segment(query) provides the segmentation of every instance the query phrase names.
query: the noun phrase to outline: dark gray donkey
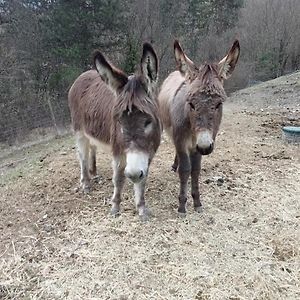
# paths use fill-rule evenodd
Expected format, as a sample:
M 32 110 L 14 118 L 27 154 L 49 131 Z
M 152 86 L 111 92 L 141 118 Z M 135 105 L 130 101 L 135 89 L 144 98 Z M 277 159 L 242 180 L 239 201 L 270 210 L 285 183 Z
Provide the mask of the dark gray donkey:
M 201 206 L 199 188 L 199 178 L 201 166 L 201 159 L 202 155 L 208 155 L 213 151 L 216 136 L 220 125 L 222 114 L 222 104 L 225 100 L 226 96 L 223 86 L 223 81 L 229 78 L 233 71 L 238 60 L 240 51 L 239 42 L 236 40 L 228 53 L 219 63 L 213 64 L 204 64 L 198 67 L 188 58 L 177 41 L 175 41 L 174 46 L 175 57 L 178 70 L 172 73 L 167 77 L 162 86 L 158 97 L 160 106 L 161 116 L 164 128 L 173 140 L 176 150 L 176 154 L 172 168 L 175 172 L 178 168 L 180 182 L 179 205 L 178 212 L 186 214 L 187 189 L 188 177 L 191 175 L 192 194 L 195 210 L 201 212 Z
M 150 164 L 160 144 L 161 132 L 161 123 L 159 117 L 158 104 L 156 96 L 156 87 L 158 79 L 158 60 L 155 52 L 150 44 L 145 43 L 139 69 L 137 73 L 128 77 L 127 75 L 107 61 L 100 51 L 96 51 L 93 58 L 95 70 L 87 71 L 78 77 L 71 88 L 68 97 L 73 127 L 75 132 L 81 168 L 81 184 L 84 191 L 88 192 L 90 188 L 90 176 L 96 174 L 96 147 L 101 146 L 113 152 L 113 176 L 114 192 L 112 198 L 112 206 L 111 213 L 115 215 L 120 212 L 121 193 L 126 177 L 130 179 L 134 185 L 136 207 L 140 216 L 144 218 L 148 216 L 144 196 L 146 180 Z

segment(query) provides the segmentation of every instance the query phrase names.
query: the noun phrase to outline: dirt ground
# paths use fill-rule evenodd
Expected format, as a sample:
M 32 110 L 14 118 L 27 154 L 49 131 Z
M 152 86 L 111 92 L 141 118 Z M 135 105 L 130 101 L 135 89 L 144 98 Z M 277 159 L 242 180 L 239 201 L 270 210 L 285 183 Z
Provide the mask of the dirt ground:
M 99 183 L 95 182 L 90 196 L 75 191 L 79 181 L 79 169 L 73 137 L 69 136 L 50 141 L 15 152 L 2 158 L 0 165 L 0 299 L 191 299 L 202 300 L 233 299 L 300 299 L 300 145 L 284 144 L 281 138 L 281 125 L 286 124 L 300 124 L 300 74 L 295 74 L 238 92 L 229 98 L 224 108 L 224 117 L 214 153 L 203 159 L 201 182 L 203 213 L 194 213 L 189 198 L 187 218 L 178 218 L 176 211 L 177 206 L 178 180 L 177 174 L 172 172 L 173 147 L 165 136 L 151 167 L 146 198 L 153 215 L 149 222 L 141 223 L 134 210 L 131 184 L 127 184 L 123 197 L 122 214 L 117 218 L 109 217 L 109 205 L 104 203 L 112 194 L 110 155 L 99 153 L 97 161 L 101 177 Z

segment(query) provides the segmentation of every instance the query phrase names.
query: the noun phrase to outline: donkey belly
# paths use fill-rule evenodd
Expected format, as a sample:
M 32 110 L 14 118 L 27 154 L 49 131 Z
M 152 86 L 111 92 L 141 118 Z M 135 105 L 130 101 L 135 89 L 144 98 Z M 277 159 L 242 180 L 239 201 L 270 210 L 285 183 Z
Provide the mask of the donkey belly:
M 111 152 L 110 139 L 110 130 L 112 122 L 112 113 L 115 96 L 100 78 L 96 70 L 91 70 L 82 74 L 76 79 L 69 92 L 68 100 L 71 113 L 73 127 L 78 137 L 83 137 L 86 143 L 88 139 L 90 145 L 104 150 L 105 151 Z
M 170 74 L 165 80 L 162 85 L 160 92 L 158 96 L 159 105 L 160 105 L 161 118 L 163 123 L 164 129 L 167 133 L 169 137 L 173 138 L 173 127 L 172 129 L 173 123 L 172 112 L 174 103 L 173 102 L 177 92 L 180 87 L 184 81 L 185 80 L 183 76 L 181 75 L 179 71 L 175 71 Z
M 110 154 L 112 149 L 110 144 L 105 142 L 90 135 L 85 132 L 84 133 L 84 134 L 88 139 L 91 146 L 97 147 L 97 149 L 102 150 Z

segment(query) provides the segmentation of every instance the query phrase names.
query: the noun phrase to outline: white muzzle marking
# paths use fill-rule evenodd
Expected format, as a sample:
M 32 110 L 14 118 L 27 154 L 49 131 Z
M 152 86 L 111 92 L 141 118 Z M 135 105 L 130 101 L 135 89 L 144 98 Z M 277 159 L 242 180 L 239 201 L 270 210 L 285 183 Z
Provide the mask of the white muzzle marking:
M 149 155 L 143 152 L 139 151 L 128 151 L 126 154 L 126 159 L 125 176 L 132 180 L 133 182 L 137 182 L 141 180 L 147 175 L 148 169 L 149 159 Z
M 210 148 L 213 143 L 213 138 L 211 132 L 207 130 L 203 131 L 201 131 L 197 136 L 197 146 L 201 149 L 206 149 Z

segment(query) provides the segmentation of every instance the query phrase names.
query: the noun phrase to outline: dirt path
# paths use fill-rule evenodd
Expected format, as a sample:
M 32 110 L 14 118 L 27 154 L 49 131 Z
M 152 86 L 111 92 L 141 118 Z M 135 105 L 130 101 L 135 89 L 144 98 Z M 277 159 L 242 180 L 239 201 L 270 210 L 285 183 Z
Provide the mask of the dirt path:
M 300 146 L 284 144 L 281 139 L 280 125 L 286 122 L 300 122 L 297 103 L 288 108 L 264 106 L 253 113 L 253 107 L 243 98 L 238 106 L 235 94 L 226 104 L 222 126 L 215 152 L 203 160 L 201 186 L 204 211 L 201 215 L 194 213 L 189 198 L 187 218 L 179 219 L 176 214 L 178 185 L 177 174 L 170 171 L 173 155 L 173 148 L 165 137 L 151 168 L 147 194 L 147 202 L 154 215 L 150 222 L 141 223 L 134 212 L 131 186 L 126 186 L 121 216 L 115 219 L 108 216 L 109 206 L 104 203 L 112 195 L 110 155 L 98 154 L 101 179 L 99 184 L 95 183 L 92 194 L 88 196 L 74 192 L 78 182 L 79 170 L 72 137 L 51 141 L 17 153 L 2 163 L 27 158 L 13 166 L 7 166 L 1 169 L 0 196 L 0 235 L 0 299 L 7 299 L 217 299 L 298 299 L 300 295 Z M 247 93 L 238 97 L 252 97 Z

